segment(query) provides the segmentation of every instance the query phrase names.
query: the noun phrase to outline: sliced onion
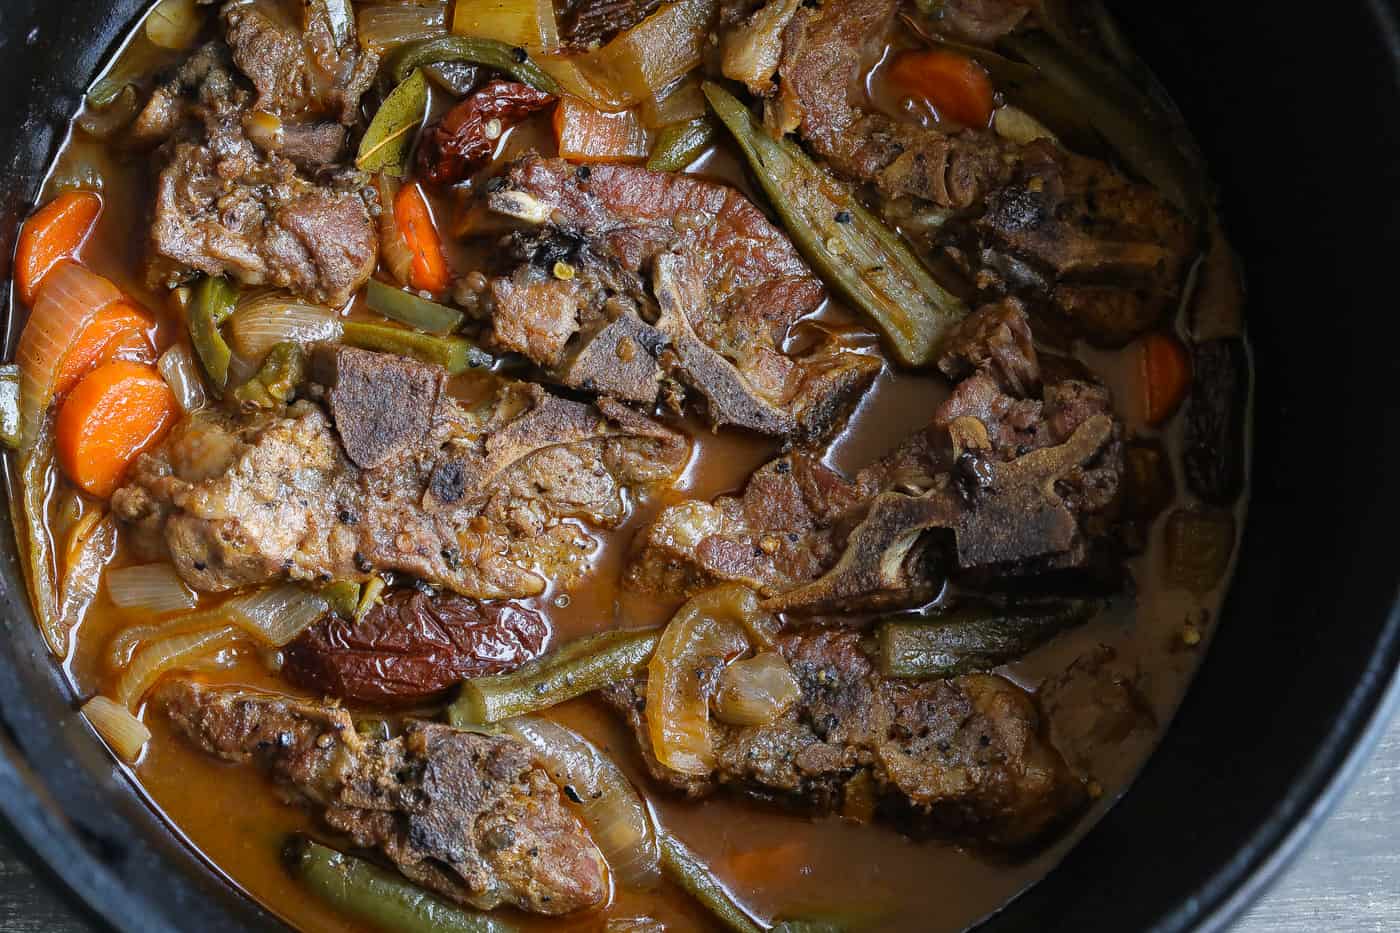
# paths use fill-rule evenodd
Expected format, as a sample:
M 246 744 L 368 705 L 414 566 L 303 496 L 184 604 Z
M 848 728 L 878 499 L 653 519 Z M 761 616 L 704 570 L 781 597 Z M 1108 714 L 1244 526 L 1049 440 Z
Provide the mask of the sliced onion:
M 170 563 L 155 563 L 110 570 L 106 574 L 107 590 L 113 604 L 120 608 L 144 610 L 158 614 L 190 609 L 197 605 L 198 597 L 181 579 Z
M 638 107 L 638 113 L 645 127 L 654 130 L 678 123 L 686 123 L 705 116 L 708 112 L 708 105 L 701 90 L 701 82 L 698 76 L 691 74 L 679 79 L 660 91 L 655 98 L 644 101 Z
M 68 631 L 61 623 L 58 602 L 55 550 L 48 519 L 47 507 L 54 480 L 54 450 L 51 418 L 45 418 L 32 446 L 19 452 L 19 485 L 21 493 L 15 518 L 16 527 L 24 532 L 20 536 L 21 558 L 28 584 L 26 588 L 36 615 L 51 651 L 57 659 L 66 659 L 68 646 Z
M 556 784 L 574 789 L 582 818 L 588 826 L 593 839 L 605 856 L 613 872 L 625 883 L 634 888 L 653 888 L 660 880 L 658 839 L 646 803 L 616 764 L 585 738 L 562 725 L 537 717 L 520 717 L 503 722 L 505 731 L 530 746 Z
M 447 31 L 447 2 L 410 3 L 406 2 L 362 7 L 358 19 L 359 39 L 362 46 L 383 54 L 407 43 L 445 35 Z M 463 2 L 460 6 L 476 6 L 471 2 Z
M 120 680 L 116 692 L 116 699 L 128 708 L 134 710 L 151 687 L 166 673 L 188 667 L 235 643 L 242 635 L 242 629 L 236 625 L 216 625 L 192 632 L 177 634 L 151 643 L 135 654 Z
M 137 648 L 144 644 L 166 639 L 173 636 L 200 632 L 229 624 L 230 620 L 222 606 L 180 615 L 162 621 L 128 626 L 114 636 L 109 647 L 108 663 L 111 670 L 122 671 L 131 664 L 133 655 Z
M 580 55 L 556 55 L 539 58 L 539 65 L 555 78 L 566 91 L 605 111 L 623 110 L 647 100 L 655 100 L 674 82 L 700 64 L 717 6 L 717 0 L 677 0 L 663 6 L 655 13 L 595 51 Z
M 94 511 L 83 517 L 71 532 L 60 592 L 59 605 L 59 621 L 69 631 L 78 623 L 97 593 L 104 565 L 116 554 L 117 528 L 113 518 Z
M 996 109 L 993 115 L 993 129 L 1000 136 L 1016 144 L 1024 145 L 1041 138 L 1056 141 L 1054 133 L 1028 112 L 1011 105 L 1005 105 Z
M 685 604 L 670 621 L 648 666 L 645 713 L 655 756 L 664 767 L 686 774 L 703 775 L 713 772 L 716 762 L 709 719 L 711 671 L 746 652 L 750 646 L 744 627 L 744 618 L 761 615 L 756 594 L 739 584 L 727 584 L 698 594 Z
M 73 341 L 100 311 L 124 296 L 113 283 L 72 261 L 64 261 L 47 274 L 18 344 L 16 359 L 20 368 L 20 405 L 24 443 L 28 445 L 33 443 L 52 399 L 56 374 Z
M 554 51 L 559 45 L 559 34 L 553 0 L 469 0 L 457 3 L 454 14 L 452 31 L 456 34 L 475 38 L 492 39 L 523 48 L 532 53 Z
M 413 255 L 397 223 L 394 205 L 400 185 L 398 180 L 382 172 L 376 175 L 376 185 L 381 206 L 379 222 L 380 230 L 381 258 L 399 285 L 408 285 L 410 281 Z
M 284 294 L 262 294 L 238 307 L 229 324 L 229 333 L 234 349 L 255 368 L 275 344 L 288 341 L 302 344 L 339 339 L 342 329 L 340 318 L 329 308 L 302 302 Z
M 180 407 L 187 414 L 203 409 L 209 402 L 198 367 L 188 349 L 180 344 L 174 344 L 159 357 L 158 368 L 162 376 L 173 392 Z
M 93 697 L 81 708 L 81 712 L 112 750 L 121 758 L 130 763 L 138 758 L 147 741 L 151 738 L 151 733 L 145 725 L 123 706 L 104 696 L 99 695 Z
M 785 659 L 777 652 L 764 652 L 752 658 L 731 663 L 721 675 L 715 699 L 715 716 L 727 723 L 743 726 L 765 725 L 775 720 L 794 705 L 801 696 L 800 685 Z
M 145 24 L 146 37 L 159 48 L 178 50 L 188 48 L 196 39 L 202 25 L 202 15 L 196 4 L 196 0 L 161 0 L 152 11 Z
M 222 607 L 227 617 L 235 623 L 240 625 L 263 644 L 272 647 L 281 647 L 291 642 L 313 623 L 328 612 L 329 606 L 325 599 L 294 584 L 283 584 L 232 599 Z

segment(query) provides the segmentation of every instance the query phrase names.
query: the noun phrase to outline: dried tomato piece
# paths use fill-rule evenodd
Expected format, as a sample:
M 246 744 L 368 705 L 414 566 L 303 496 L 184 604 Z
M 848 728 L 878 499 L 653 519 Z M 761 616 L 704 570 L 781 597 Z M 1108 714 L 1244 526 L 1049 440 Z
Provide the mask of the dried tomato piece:
M 522 83 L 493 80 L 448 111 L 439 122 L 428 127 L 420 141 L 417 155 L 419 176 L 436 184 L 450 184 L 467 178 L 491 158 L 501 134 L 524 119 L 554 103 L 553 96 Z
M 540 655 L 549 636 L 549 625 L 540 614 L 508 603 L 487 603 L 453 594 L 432 595 L 414 590 L 395 591 L 357 623 L 333 615 L 315 624 L 285 649 L 283 673 L 292 683 L 337 697 L 368 702 L 413 702 L 431 698 L 465 678 L 505 672 Z

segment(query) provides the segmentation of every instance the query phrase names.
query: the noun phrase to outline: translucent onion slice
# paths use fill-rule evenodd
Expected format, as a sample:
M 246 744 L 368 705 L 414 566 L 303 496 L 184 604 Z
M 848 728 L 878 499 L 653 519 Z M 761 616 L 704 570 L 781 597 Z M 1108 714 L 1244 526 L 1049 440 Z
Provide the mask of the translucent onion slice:
M 335 312 L 325 307 L 301 302 L 289 296 L 277 294 L 264 294 L 240 305 L 227 326 L 234 350 L 256 368 L 275 344 L 287 341 L 302 344 L 339 339 L 342 331 L 341 321 Z
M 554 51 L 559 45 L 559 33 L 553 0 L 491 0 L 491 2 L 458 2 L 455 8 L 452 30 L 455 34 L 475 38 L 492 39 L 523 48 L 532 53 Z
M 194 0 L 161 0 L 151 12 L 145 24 L 146 37 L 159 48 L 175 50 L 187 49 L 196 39 L 202 25 L 203 17 Z
M 186 669 L 238 641 L 244 633 L 238 625 L 227 624 L 208 627 L 197 631 L 173 635 L 151 643 L 135 654 L 117 685 L 116 700 L 133 711 L 151 687 L 165 674 L 177 670 Z
M 20 403 L 23 437 L 26 446 L 34 442 L 52 400 L 56 374 L 73 341 L 100 311 L 124 296 L 113 283 L 72 261 L 65 261 L 52 270 L 45 279 L 19 341 L 16 356 L 20 369 Z
M 325 599 L 294 584 L 283 584 L 234 598 L 222 607 L 227 618 L 242 627 L 262 643 L 271 647 L 281 647 L 292 641 L 313 623 L 329 611 L 329 606 Z
M 715 699 L 715 711 L 717 718 L 727 723 L 743 726 L 765 725 L 775 720 L 795 704 L 800 697 L 801 691 L 799 683 L 785 659 L 777 652 L 764 652 L 752 658 L 731 663 L 721 675 Z
M 660 880 L 658 838 L 646 803 L 614 762 L 585 738 L 564 726 L 538 717 L 522 717 L 507 720 L 502 724 L 506 732 L 522 741 L 532 749 L 552 779 L 563 787 L 572 787 L 582 818 L 613 871 L 624 883 L 634 888 L 653 888 Z
M 135 762 L 151 735 L 149 729 L 123 706 L 104 696 L 98 695 L 89 700 L 80 710 L 102 738 L 119 757 L 128 762 Z
M 106 573 L 106 583 L 109 596 L 116 606 L 123 609 L 137 609 L 159 614 L 191 609 L 197 604 L 198 597 L 180 578 L 170 563 L 154 563 L 110 570 Z
M 194 633 L 229 624 L 229 619 L 222 606 L 213 609 L 180 615 L 162 621 L 128 626 L 114 636 L 110 645 L 108 661 L 111 671 L 122 671 L 128 667 L 137 648 L 144 644 L 166 639 L 173 636 Z
M 756 594 L 738 584 L 728 584 L 697 594 L 676 613 L 664 632 L 648 666 L 645 715 L 656 758 L 665 767 L 684 774 L 707 775 L 716 766 L 710 715 L 709 678 L 704 675 L 717 664 L 726 664 L 749 650 L 750 642 L 745 632 L 746 619 L 761 615 Z
M 382 55 L 410 42 L 438 37 L 447 34 L 447 2 L 426 2 L 422 3 L 393 3 L 363 7 L 358 17 L 359 39 L 361 45 Z M 486 5 L 468 2 L 459 5 L 468 7 Z
M 60 594 L 59 622 L 69 631 L 78 623 L 97 593 L 104 565 L 116 554 L 117 530 L 114 518 L 95 511 L 89 513 L 71 533 L 65 562 Z
M 701 60 L 717 6 L 717 0 L 678 0 L 666 4 L 633 28 L 621 34 L 600 48 L 582 55 L 557 55 L 540 58 L 539 65 L 569 93 L 604 111 L 619 111 L 646 101 L 655 101 L 679 78 L 695 69 Z
M 382 172 L 376 175 L 376 182 L 381 208 L 379 222 L 380 228 L 381 258 L 399 285 L 409 285 L 413 255 L 397 223 L 394 205 L 400 185 L 398 180 Z
M 203 409 L 208 403 L 208 398 L 198 367 L 189 350 L 180 344 L 174 344 L 160 356 L 157 366 L 162 376 L 173 392 L 182 410 L 187 414 Z

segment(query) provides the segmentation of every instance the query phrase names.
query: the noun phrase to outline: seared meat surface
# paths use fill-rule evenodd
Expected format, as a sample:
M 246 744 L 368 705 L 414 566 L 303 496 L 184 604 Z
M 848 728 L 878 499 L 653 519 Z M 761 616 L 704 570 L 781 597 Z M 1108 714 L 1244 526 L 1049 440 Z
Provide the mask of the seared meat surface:
M 300 0 L 292 4 L 230 0 L 221 9 L 227 40 L 238 68 L 251 80 L 257 92 L 256 109 L 290 119 L 305 115 L 326 116 L 348 126 L 356 121 L 360 98 L 373 82 L 379 63 L 377 54 L 359 45 L 353 15 L 340 19 L 335 4 Z
M 181 576 L 199 591 L 216 592 L 283 578 L 308 581 L 363 580 L 379 570 L 401 571 L 469 596 L 491 599 L 537 595 L 545 588 L 545 577 L 564 584 L 585 572 L 593 543 L 578 521 L 596 528 L 616 527 L 627 515 L 626 492 L 672 481 L 687 462 L 689 446 L 684 436 L 606 399 L 595 407 L 558 398 L 531 384 L 506 384 L 471 407 L 442 394 L 436 394 L 424 435 L 403 439 L 403 445 L 368 469 L 357 466 L 344 443 L 357 444 L 349 423 L 338 433 L 323 407 L 303 400 L 275 417 L 198 415 L 181 424 L 159 450 L 140 458 L 127 486 L 113 495 L 113 511 L 157 551 L 165 550 Z M 384 356 L 379 364 L 421 375 L 421 364 Z M 348 413 L 331 388 L 331 415 L 344 421 Z M 348 358 L 364 352 L 339 347 L 331 351 Z M 407 407 L 401 417 L 417 426 L 421 423 Z M 352 405 L 347 411 L 356 423 L 363 414 Z
M 672 771 L 655 760 L 645 716 L 645 676 L 608 688 L 603 697 L 627 717 L 654 780 L 696 798 L 723 787 L 816 812 L 841 812 L 873 782 L 878 814 L 898 821 L 899 826 L 1008 847 L 1030 843 L 1075 813 L 1086 797 L 1082 786 L 1044 736 L 1033 698 L 1007 680 L 985 674 L 916 683 L 881 677 L 860 646 L 861 634 L 848 629 L 779 635 L 778 647 L 801 685 L 801 700 L 774 722 L 756 727 L 712 723 L 717 766 L 711 774 L 695 776 Z
M 169 286 L 198 273 L 230 276 L 245 285 L 273 285 L 331 305 L 343 305 L 373 272 L 379 243 L 371 214 L 378 209 L 367 178 L 352 170 L 334 168 L 345 143 L 345 130 L 336 120 L 353 121 L 360 94 L 374 74 L 375 58 L 358 52 L 351 21 L 348 41 L 337 43 L 319 15 L 310 15 L 303 33 L 273 19 L 271 3 L 230 3 L 225 9 L 228 45 L 212 44 L 191 58 L 171 82 L 156 90 L 132 130 L 134 138 L 147 144 L 169 139 L 162 151 L 150 236 L 151 259 L 147 275 L 152 287 Z M 257 87 L 257 102 L 227 66 L 229 56 Z
M 568 811 L 545 771 L 534 764 L 530 750 L 514 739 L 469 733 L 422 721 L 409 721 L 401 737 L 371 740 L 359 734 L 348 712 L 341 708 L 175 678 L 161 685 L 155 701 L 192 744 L 229 762 L 257 765 L 319 814 L 327 827 L 348 837 L 355 847 L 377 850 L 410 880 L 451 900 L 485 910 L 508 904 L 535 913 L 558 915 L 599 904 L 607 894 L 604 859 L 576 817 Z
M 652 405 L 669 379 L 696 393 L 715 426 L 730 424 L 767 434 L 813 438 L 829 433 L 879 371 L 879 361 L 828 340 L 800 356 L 783 349 L 797 321 L 817 308 L 826 292 L 785 236 L 748 200 L 732 188 L 686 175 L 657 173 L 633 166 L 580 166 L 531 156 L 515 163 L 488 201 L 495 211 L 539 225 L 539 234 L 514 244 L 520 268 L 494 282 L 491 341 L 501 348 L 522 353 L 568 385 Z
M 1113 417 L 1107 389 L 1093 383 L 1064 378 L 1045 387 L 1043 399 L 1030 394 L 1043 380 L 1022 309 L 1010 303 L 987 306 L 968 318 L 952 336 L 942 364 L 954 373 L 970 372 L 928 426 L 887 457 L 847 480 L 804 451 L 794 451 L 756 471 L 742 495 L 671 505 L 643 532 L 627 583 L 642 591 L 679 595 L 722 581 L 739 581 L 762 593 L 774 609 L 817 611 L 918 605 L 937 592 L 945 577 L 934 528 L 952 532 L 957 566 L 962 570 L 1018 574 L 1082 566 L 1088 558 L 1087 538 L 1103 534 L 1123 471 L 1121 428 Z
M 1074 154 L 1043 138 L 1019 147 L 980 127 L 954 132 L 924 127 L 871 110 L 852 94 L 870 51 L 890 28 L 898 4 L 893 0 L 830 0 L 798 11 L 784 35 L 780 95 L 769 115 L 783 130 L 796 129 L 814 151 L 838 171 L 858 181 L 871 183 L 881 193 L 887 212 L 900 210 L 909 198 L 966 213 L 941 232 L 929 248 L 951 252 L 985 296 L 1019 295 L 1068 320 L 1078 334 L 1103 345 L 1120 346 L 1160 322 L 1177 302 L 1196 240 L 1191 224 L 1154 189 L 1129 180 L 1100 161 Z M 1014 26 L 1020 15 L 995 16 L 995 2 L 945 3 L 943 15 L 977 33 L 976 18 L 988 15 L 991 31 Z

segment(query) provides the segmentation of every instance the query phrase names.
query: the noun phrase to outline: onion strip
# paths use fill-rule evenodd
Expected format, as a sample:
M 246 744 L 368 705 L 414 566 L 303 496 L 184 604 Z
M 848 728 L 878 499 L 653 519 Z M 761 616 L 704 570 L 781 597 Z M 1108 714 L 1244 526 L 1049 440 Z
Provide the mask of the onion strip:
M 150 688 L 166 673 L 185 667 L 235 643 L 243 633 L 238 625 L 229 624 L 172 636 L 149 644 L 134 656 L 117 685 L 116 699 L 133 712 Z
M 59 622 L 67 632 L 78 623 L 98 592 L 103 567 L 116 554 L 117 530 L 114 518 L 96 511 L 88 513 L 71 532 L 60 592 L 59 607 Z
M 170 563 L 156 563 L 109 570 L 106 575 L 106 584 L 109 597 L 118 608 L 140 610 L 160 614 L 195 608 L 198 597 L 181 579 Z
M 381 258 L 397 283 L 401 285 L 409 285 L 413 255 L 398 225 L 394 205 L 400 184 L 397 179 L 383 172 L 378 172 L 374 178 L 380 201 L 379 224 L 380 228 Z
M 56 376 L 74 341 L 101 310 L 124 297 L 113 283 L 72 261 L 63 261 L 46 276 L 31 313 L 19 340 L 16 356 L 20 369 L 20 405 L 23 439 L 26 446 L 34 443 L 53 397 Z
M 287 583 L 236 597 L 220 607 L 226 617 L 243 628 L 257 640 L 270 647 L 281 647 L 292 641 L 313 623 L 329 611 L 329 605 L 325 599 L 294 584 Z
M 198 367 L 191 354 L 182 344 L 175 344 L 165 351 L 158 360 L 157 368 L 174 394 L 182 410 L 187 414 L 200 410 L 208 404 L 208 399 Z
M 338 316 L 328 308 L 303 302 L 286 295 L 273 293 L 261 295 L 239 306 L 233 315 L 228 327 L 234 349 L 253 366 L 258 365 L 275 344 L 283 342 L 292 342 L 300 344 L 338 340 L 342 332 L 342 324 Z
M 151 735 L 150 730 L 137 718 L 123 706 L 104 696 L 98 695 L 89 700 L 80 710 L 83 715 L 117 756 L 129 763 L 135 762 Z

